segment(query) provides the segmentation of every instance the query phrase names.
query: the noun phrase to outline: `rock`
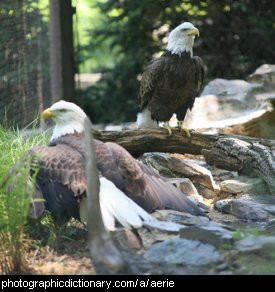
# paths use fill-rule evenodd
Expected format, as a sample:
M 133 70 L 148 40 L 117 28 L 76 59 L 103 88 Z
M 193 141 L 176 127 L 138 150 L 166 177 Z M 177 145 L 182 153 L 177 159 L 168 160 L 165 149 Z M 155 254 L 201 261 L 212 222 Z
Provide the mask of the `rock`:
M 148 229 L 147 227 L 143 227 L 143 228 L 138 229 L 138 233 L 141 239 L 142 243 L 144 249 L 148 249 L 153 244 L 157 242 L 161 242 L 166 240 L 176 238 L 174 237 L 178 236 L 173 233 L 169 233 L 161 231 L 157 229 Z
M 268 250 L 273 250 L 274 253 L 275 251 L 275 237 L 273 236 L 249 236 L 245 238 L 236 242 L 235 244 L 235 248 L 240 252 L 245 253 L 252 252 L 256 252 L 259 254 L 260 251 L 265 252 Z
M 200 185 L 196 185 L 196 187 L 199 193 L 203 198 L 208 199 L 214 199 L 218 196 L 220 192 L 218 191 L 213 191 L 205 187 Z
M 237 124 L 242 124 L 260 116 L 264 114 L 270 107 L 268 99 L 270 99 L 267 94 L 263 99 L 259 100 L 260 96 L 257 96 L 271 90 L 257 83 L 250 83 L 243 80 L 235 80 L 215 79 L 206 85 L 202 93 L 201 97 L 196 99 L 192 111 L 187 113 L 185 120 L 185 126 L 192 129 L 211 130 L 218 133 L 222 128 L 231 126 Z
M 149 153 L 145 153 L 138 159 L 140 160 L 145 164 L 157 170 L 157 172 L 166 177 L 168 177 L 173 178 L 178 176 L 168 167 L 168 161 L 170 158 L 170 154 L 157 152 L 151 152 Z
M 250 120 L 244 123 L 238 124 L 233 125 L 225 128 L 220 131 L 221 133 L 230 134 L 242 135 L 246 136 L 257 137 L 268 139 L 275 139 L 275 109 L 271 110 L 271 107 L 270 110 L 269 110 L 265 112 L 261 115 Z
M 242 80 L 229 80 L 217 78 L 209 82 L 205 87 L 202 93 L 201 92 L 201 96 L 212 95 L 218 96 L 218 97 L 226 99 L 230 99 L 242 101 L 250 98 L 252 94 L 255 89 L 261 87 L 261 85 L 257 84 L 250 83 L 246 81 Z
M 184 225 L 172 222 L 171 222 L 156 220 L 157 221 L 145 222 L 144 221 L 143 226 L 151 230 L 156 230 L 167 233 L 168 234 L 177 234 L 179 233 L 181 228 L 184 228 Z
M 213 245 L 217 248 L 224 244 L 233 244 L 233 240 L 232 233 L 228 230 L 225 227 L 225 226 L 215 222 L 211 221 L 207 223 L 209 224 L 202 225 L 198 225 L 185 227 L 180 230 L 180 237 L 186 239 L 197 240 L 203 243 L 205 243 Z
M 183 176 L 190 179 L 194 183 L 202 185 L 214 191 L 218 190 L 218 187 L 215 182 L 210 171 L 206 168 L 202 166 L 194 160 L 188 159 L 182 159 L 177 156 L 169 155 L 171 154 L 161 153 L 152 152 L 150 153 L 146 153 L 141 156 L 140 160 L 144 163 L 156 169 L 161 175 L 169 177 L 181 177 Z
M 230 171 L 218 168 L 214 166 L 210 166 L 209 169 L 211 172 L 214 178 L 217 183 L 221 182 L 225 180 L 234 179 L 238 177 L 238 173 L 233 171 Z
M 132 230 L 123 228 L 119 228 L 114 232 L 112 232 L 112 235 L 115 240 L 123 247 L 125 247 L 136 250 L 140 250 L 142 247 L 142 243 L 138 237 Z
M 268 187 L 267 186 L 263 179 L 257 178 L 250 178 L 245 176 L 241 176 L 232 180 L 226 180 L 220 183 L 220 186 L 221 192 L 225 192 L 225 193 L 237 195 L 240 194 L 258 194 L 269 193 Z
M 267 221 L 272 218 L 272 214 L 274 202 L 274 198 L 268 195 L 264 196 L 243 196 L 239 199 L 229 199 L 223 200 L 216 202 L 215 206 L 219 211 L 234 215 L 238 218 L 249 221 L 256 221 L 260 222 L 263 221 Z M 269 211 L 271 207 L 271 212 Z
M 208 214 L 209 218 L 212 220 L 217 223 L 222 224 L 222 226 L 226 226 L 224 228 L 234 232 L 237 230 L 235 229 L 242 229 L 240 230 L 246 229 L 249 224 L 249 227 L 254 228 L 255 224 L 259 225 L 258 224 L 253 222 L 249 222 L 242 220 L 231 214 L 226 214 L 228 213 L 221 212 L 215 208 L 211 209 L 210 208 L 210 212 Z M 266 224 L 266 222 L 263 223 Z
M 207 224 L 210 220 L 206 217 L 198 216 L 194 216 L 190 214 L 172 210 L 157 210 L 152 214 L 156 219 L 164 221 L 174 222 L 180 224 L 189 226 L 192 225 L 198 225 Z
M 169 182 L 173 184 L 178 188 L 184 193 L 195 200 L 196 203 L 205 204 L 203 197 L 199 194 L 196 188 L 191 181 L 187 178 L 173 178 L 175 179 L 170 179 Z
M 185 178 L 173 178 L 175 179 L 170 179 L 169 182 L 176 186 L 178 188 L 184 193 L 188 195 L 188 196 L 199 197 L 201 198 L 197 190 L 193 184 L 190 180 L 191 179 Z
M 194 240 L 190 240 L 179 238 L 175 238 L 177 239 L 172 239 L 159 243 L 153 245 L 145 252 L 144 256 L 149 260 L 153 262 L 160 262 L 163 264 L 169 264 L 193 266 L 204 266 L 215 263 L 221 262 L 222 258 L 218 251 L 215 248 L 215 247 L 209 244 L 204 244 L 198 241 Z
M 176 157 L 173 156 L 172 155 L 168 165 L 170 169 L 172 169 L 177 173 L 192 180 L 194 183 L 202 185 L 210 189 L 211 190 L 215 191 L 219 189 L 215 182 L 211 173 L 208 169 L 202 166 L 197 162 L 195 160 L 187 159 L 180 159 Z
M 236 258 L 237 264 L 235 272 L 238 274 L 266 274 L 270 275 L 275 273 L 275 268 L 274 264 L 275 260 L 275 237 L 262 235 L 263 236 L 249 236 L 235 243 L 235 249 L 237 250 L 238 254 Z
M 266 234 L 270 235 L 275 236 L 275 219 L 272 220 L 271 219 L 265 227 L 264 228 L 264 232 L 265 230 Z
M 275 85 L 275 65 L 273 64 L 263 64 L 263 65 L 258 68 L 257 68 L 255 72 L 248 76 L 247 80 L 251 82 L 256 82 L 270 84 Z

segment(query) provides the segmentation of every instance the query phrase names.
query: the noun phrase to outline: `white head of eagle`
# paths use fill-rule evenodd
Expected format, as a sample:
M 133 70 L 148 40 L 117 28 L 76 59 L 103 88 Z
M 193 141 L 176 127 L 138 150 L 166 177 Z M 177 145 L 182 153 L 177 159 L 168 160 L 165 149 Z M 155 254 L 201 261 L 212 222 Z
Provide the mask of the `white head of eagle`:
M 190 52 L 191 57 L 193 57 L 193 48 L 194 40 L 196 35 L 199 36 L 199 31 L 192 23 L 188 22 L 184 22 L 178 26 L 173 30 L 170 32 L 168 41 L 167 50 L 171 52 L 171 54 L 175 54 L 180 55 L 184 52 Z
M 51 139 L 52 140 L 56 139 L 62 136 L 69 134 L 78 133 L 82 133 L 84 130 L 84 122 L 86 115 L 84 111 L 79 107 L 73 103 L 61 100 L 52 105 L 51 107 L 43 111 L 42 116 L 44 120 L 48 119 L 52 119 L 55 123 L 55 125 Z

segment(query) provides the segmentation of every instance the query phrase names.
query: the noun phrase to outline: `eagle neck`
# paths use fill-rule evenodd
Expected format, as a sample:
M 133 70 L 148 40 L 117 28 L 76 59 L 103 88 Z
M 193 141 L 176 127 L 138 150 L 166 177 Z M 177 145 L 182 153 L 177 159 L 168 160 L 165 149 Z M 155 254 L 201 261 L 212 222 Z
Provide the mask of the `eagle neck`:
M 166 49 L 163 55 L 165 56 L 169 56 L 173 57 L 173 56 L 182 58 L 183 57 L 191 58 L 192 57 L 190 53 L 188 52 L 183 52 L 179 54 L 172 54 L 172 52 Z
M 194 37 L 182 38 L 177 37 L 175 34 L 172 34 L 169 38 L 168 44 L 166 49 L 171 52 L 172 56 L 174 54 L 181 56 L 184 53 L 190 53 L 190 56 L 193 57 L 193 53 Z
M 65 124 L 59 125 L 55 125 L 51 139 L 51 141 L 52 141 L 68 134 L 82 133 L 84 130 L 83 122 L 81 123 L 74 122 L 74 124 L 68 123 L 70 124 L 64 125 Z

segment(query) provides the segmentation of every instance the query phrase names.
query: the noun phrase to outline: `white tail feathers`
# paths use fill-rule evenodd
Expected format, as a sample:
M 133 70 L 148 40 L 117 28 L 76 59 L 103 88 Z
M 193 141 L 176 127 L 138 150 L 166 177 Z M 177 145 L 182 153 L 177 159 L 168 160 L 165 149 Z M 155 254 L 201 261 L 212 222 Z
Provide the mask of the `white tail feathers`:
M 143 222 L 149 222 L 157 219 L 154 218 L 129 198 L 121 191 L 110 181 L 103 177 L 100 177 L 100 204 L 103 221 L 106 229 L 112 231 L 116 229 L 115 225 L 115 221 L 118 221 L 123 227 L 128 228 L 139 228 L 143 226 Z M 80 203 L 80 217 L 82 222 L 87 222 L 87 198 L 83 198 Z
M 151 113 L 148 108 L 145 108 L 142 112 L 138 113 L 137 118 L 137 123 L 138 127 L 143 128 L 156 128 L 158 127 L 158 123 L 151 118 Z

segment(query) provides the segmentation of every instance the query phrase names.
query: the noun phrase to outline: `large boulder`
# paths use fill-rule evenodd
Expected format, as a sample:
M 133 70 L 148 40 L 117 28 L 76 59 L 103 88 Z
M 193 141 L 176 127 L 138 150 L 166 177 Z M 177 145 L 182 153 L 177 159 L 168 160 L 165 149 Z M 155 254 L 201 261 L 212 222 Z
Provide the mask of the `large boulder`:
M 273 113 L 268 114 L 272 109 L 272 104 L 275 104 L 275 65 L 269 65 L 265 64 L 260 67 L 252 74 L 248 78 L 248 82 L 244 80 L 229 80 L 218 78 L 213 80 L 206 85 L 202 93 L 200 98 L 196 98 L 192 111 L 187 113 L 185 120 L 185 126 L 191 128 L 203 131 L 222 132 L 225 127 L 227 132 L 244 135 L 251 135 L 268 138 L 271 131 L 263 131 L 267 128 L 274 124 Z M 247 134 L 245 132 L 254 127 L 247 127 L 241 130 L 239 126 L 234 128 L 229 128 L 235 125 L 241 125 L 258 119 L 256 130 Z M 260 123 L 262 115 L 264 118 L 264 123 Z
M 275 86 L 275 64 L 263 64 L 263 65 L 258 68 L 257 68 L 255 72 L 248 76 L 247 80 L 251 82 L 256 82 L 268 84 L 273 85 Z

